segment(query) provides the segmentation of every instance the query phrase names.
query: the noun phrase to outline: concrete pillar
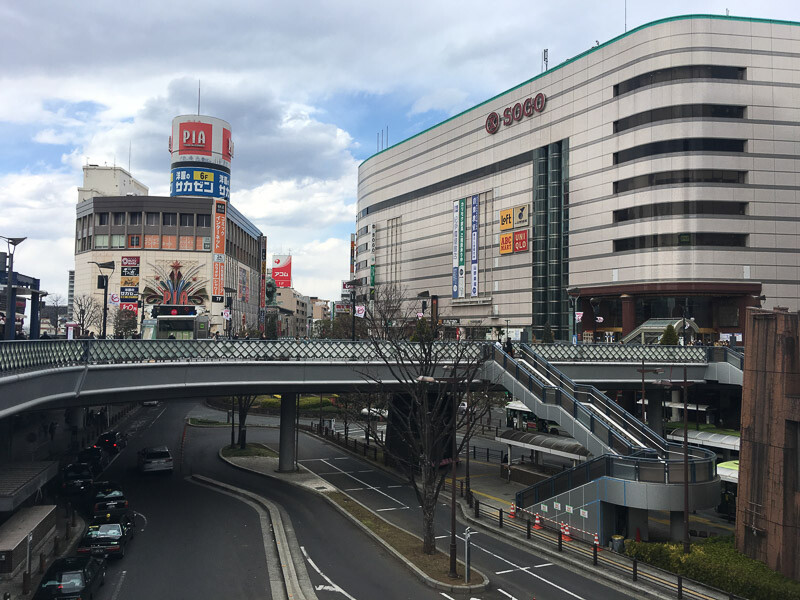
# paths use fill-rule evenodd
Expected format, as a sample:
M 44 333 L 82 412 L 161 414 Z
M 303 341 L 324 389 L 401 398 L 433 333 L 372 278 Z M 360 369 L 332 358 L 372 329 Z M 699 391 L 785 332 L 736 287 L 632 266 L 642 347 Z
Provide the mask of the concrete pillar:
M 683 529 L 684 525 L 683 520 L 683 511 L 670 511 L 670 541 L 681 542 L 683 541 Z
M 622 318 L 622 337 L 626 336 L 629 333 L 635 328 L 635 298 L 626 294 L 620 296 L 621 300 Z
M 663 410 L 661 396 L 662 398 L 662 391 L 656 388 L 656 389 L 651 388 L 651 389 L 647 391 L 647 423 L 652 430 L 663 436 Z
M 279 457 L 279 461 L 278 472 L 294 472 L 296 459 L 295 452 L 295 428 L 297 393 L 284 393 L 281 397 L 280 420 Z
M 671 414 L 670 421 L 674 422 L 678 422 L 682 423 L 682 419 L 680 409 L 674 405 L 671 409 Z M 681 389 L 671 390 L 671 403 L 682 403 Z

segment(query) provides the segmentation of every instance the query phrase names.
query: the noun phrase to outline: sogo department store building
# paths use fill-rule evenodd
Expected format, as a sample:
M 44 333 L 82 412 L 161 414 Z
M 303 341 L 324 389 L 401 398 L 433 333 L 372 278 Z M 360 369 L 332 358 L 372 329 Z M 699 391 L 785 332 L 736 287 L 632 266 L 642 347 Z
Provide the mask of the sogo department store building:
M 760 301 L 798 310 L 800 191 L 800 23 L 698 15 L 661 20 L 640 27 L 565 62 L 520 85 L 367 159 L 359 168 L 355 277 L 365 291 L 374 264 L 376 284 L 396 283 L 412 298 L 423 292 L 439 296 L 439 315 L 471 336 L 495 335 L 509 323 L 512 330 L 540 338 L 547 322 L 559 339 L 568 339 L 572 324 L 585 338 L 618 339 L 650 318 L 691 316 L 707 341 L 743 333 L 745 308 Z

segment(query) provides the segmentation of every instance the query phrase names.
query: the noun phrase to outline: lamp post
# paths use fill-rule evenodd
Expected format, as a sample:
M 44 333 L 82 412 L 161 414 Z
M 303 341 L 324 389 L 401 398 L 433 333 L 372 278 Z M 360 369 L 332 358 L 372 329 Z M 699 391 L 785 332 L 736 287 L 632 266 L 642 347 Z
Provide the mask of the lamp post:
M 645 360 L 643 355 L 641 368 L 636 370 L 641 373 L 642 377 L 641 382 L 641 392 L 643 416 L 643 420 L 647 425 L 647 409 L 650 407 L 645 398 L 645 373 L 649 373 L 658 374 L 663 372 L 663 369 L 659 368 L 645 368 Z M 662 434 L 661 427 L 657 427 L 657 433 Z
M 225 286 L 223 290 L 226 295 L 226 301 L 225 306 L 229 311 L 228 317 L 226 325 L 227 332 L 227 336 L 230 340 L 232 333 L 232 324 L 233 316 L 232 312 L 233 296 L 237 290 L 233 288 Z
M 505 319 L 506 325 L 506 340 L 510 339 L 509 336 L 509 325 L 510 319 Z
M 0 236 L 0 238 L 6 241 L 8 248 L 8 270 L 6 282 L 6 322 L 4 336 L 6 340 L 14 340 L 16 331 L 16 279 L 13 264 L 16 247 L 28 238 L 24 237 L 12 237 Z
M 98 288 L 100 288 L 102 282 L 102 289 L 104 290 L 103 305 L 103 316 L 102 331 L 101 335 L 104 340 L 106 338 L 107 328 L 108 302 L 108 287 L 110 274 L 113 274 L 115 267 L 115 261 L 109 261 L 101 263 L 94 261 L 90 261 L 90 263 L 97 265 L 101 272 L 101 274 L 98 278 Z M 103 269 L 111 269 L 111 273 L 105 276 L 102 272 Z
M 593 343 L 597 343 L 596 335 L 597 329 L 597 322 L 598 316 L 597 314 L 599 306 L 601 302 L 601 298 L 596 298 L 592 297 L 594 298 L 590 298 L 590 303 L 592 307 L 593 311 Z
M 567 292 L 570 305 L 569 335 L 570 343 L 575 344 L 577 343 L 577 324 L 575 318 L 575 313 L 578 296 L 580 290 L 575 287 L 567 288 Z

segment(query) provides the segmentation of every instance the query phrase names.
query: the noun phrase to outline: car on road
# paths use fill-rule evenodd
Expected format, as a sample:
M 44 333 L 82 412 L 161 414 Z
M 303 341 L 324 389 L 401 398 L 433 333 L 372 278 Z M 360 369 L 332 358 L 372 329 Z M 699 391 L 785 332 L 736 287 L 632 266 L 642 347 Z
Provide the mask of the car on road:
M 147 400 L 149 401 L 144 401 L 140 402 L 141 406 L 158 406 L 160 401 L 156 400 Z
M 78 554 L 89 554 L 95 556 L 114 556 L 120 558 L 124 557 L 127 545 L 133 538 L 135 534 L 134 516 L 131 511 L 115 515 L 110 514 L 95 516 L 76 550 Z
M 41 580 L 32 600 L 52 600 L 56 598 L 68 599 L 91 598 L 105 582 L 106 568 L 105 558 L 86 556 L 78 556 L 58 559 L 54 561 Z
M 107 431 L 99 436 L 94 446 L 102 448 L 111 454 L 116 454 L 127 445 L 127 435 L 124 434 L 118 431 Z
M 89 464 L 94 475 L 96 477 L 103 472 L 110 462 L 110 458 L 107 452 L 102 448 L 98 446 L 91 446 L 79 451 L 76 457 L 76 462 Z
M 100 516 L 108 514 L 115 515 L 123 514 L 129 512 L 129 503 L 121 487 L 113 483 L 107 482 L 96 482 L 95 487 L 95 493 L 91 505 L 91 510 L 92 516 Z
M 72 463 L 65 466 L 61 475 L 61 492 L 64 497 L 86 497 L 91 493 L 93 484 L 94 474 L 89 464 L 85 463 Z
M 138 454 L 138 465 L 139 471 L 143 473 L 150 472 L 173 472 L 173 459 L 167 446 L 156 446 L 154 447 L 147 447 L 140 450 Z

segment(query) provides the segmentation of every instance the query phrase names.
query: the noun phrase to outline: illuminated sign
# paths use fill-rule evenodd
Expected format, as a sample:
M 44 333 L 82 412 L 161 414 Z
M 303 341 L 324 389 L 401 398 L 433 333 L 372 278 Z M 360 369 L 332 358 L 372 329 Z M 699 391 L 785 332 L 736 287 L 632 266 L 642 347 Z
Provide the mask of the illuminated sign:
M 517 102 L 515 105 L 507 107 L 503 112 L 501 117 L 497 112 L 493 112 L 488 115 L 485 124 L 486 131 L 490 134 L 495 134 L 500 128 L 501 123 L 505 126 L 509 126 L 516 121 L 521 121 L 523 117 L 529 117 L 544 110 L 546 103 L 546 98 L 543 93 L 539 93 L 534 96 L 526 99 L 522 102 Z
M 291 269 L 292 271 L 291 255 L 273 255 L 272 277 L 278 288 L 291 288 L 292 286 Z

